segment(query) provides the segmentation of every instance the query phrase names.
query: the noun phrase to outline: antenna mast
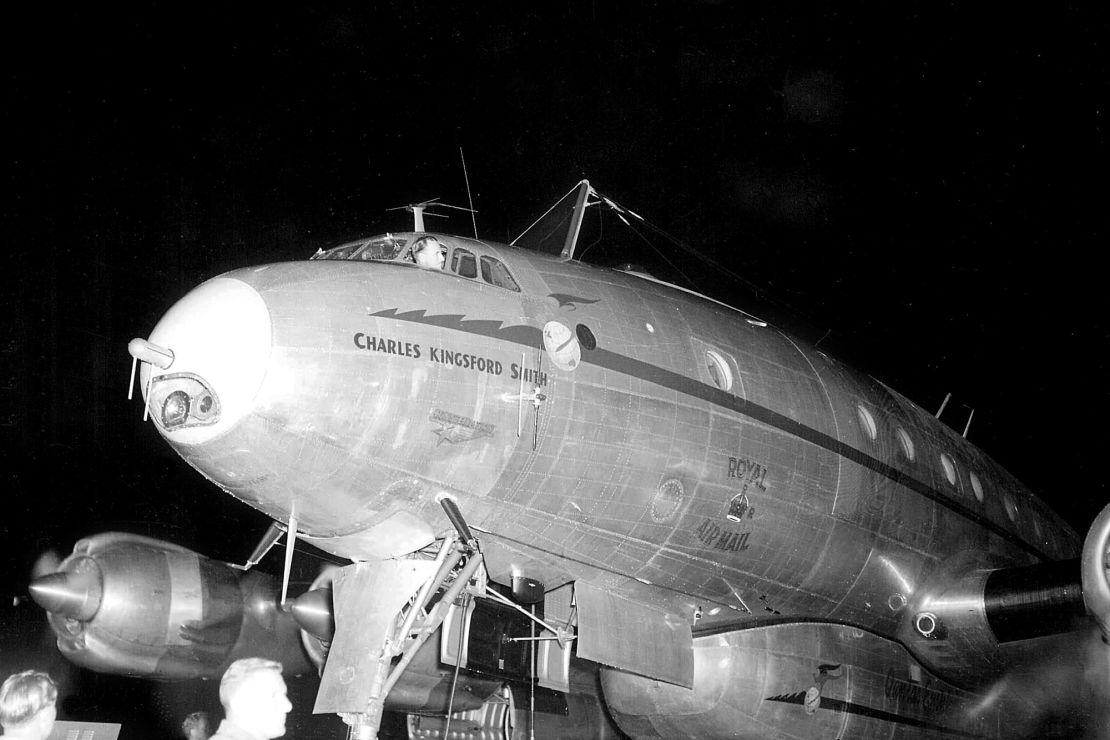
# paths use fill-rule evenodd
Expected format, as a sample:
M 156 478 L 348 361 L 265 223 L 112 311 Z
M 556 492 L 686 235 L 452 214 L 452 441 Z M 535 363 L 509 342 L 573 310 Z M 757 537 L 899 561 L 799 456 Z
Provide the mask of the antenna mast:
M 952 394 L 949 391 L 946 395 L 940 407 L 934 416 L 939 419 L 950 399 Z
M 424 219 L 423 217 L 426 204 L 416 204 L 411 207 L 414 219 L 414 231 L 420 233 L 425 231 Z
M 432 213 L 429 209 L 433 207 L 439 207 L 467 211 L 472 209 L 452 205 L 439 202 L 439 197 L 419 203 L 385 209 L 388 211 L 397 210 L 407 210 L 413 212 L 414 222 L 414 231 L 422 234 L 425 230 L 424 216 L 446 218 L 445 214 Z
M 474 206 L 472 195 L 465 163 L 465 159 L 462 147 L 460 145 L 459 149 L 468 197 L 468 201 L 471 214 L 475 239 L 478 240 L 478 234 L 476 222 L 476 213 Z

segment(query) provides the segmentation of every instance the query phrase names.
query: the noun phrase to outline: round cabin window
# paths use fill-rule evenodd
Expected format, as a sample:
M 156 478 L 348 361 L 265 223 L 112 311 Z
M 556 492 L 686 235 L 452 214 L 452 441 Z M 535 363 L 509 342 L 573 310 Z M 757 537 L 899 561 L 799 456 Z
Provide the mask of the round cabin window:
M 576 327 L 576 335 L 581 346 L 587 350 L 594 350 L 598 344 L 595 336 L 586 324 L 578 324 Z
M 733 384 L 733 379 L 730 367 L 726 360 L 719 354 L 712 350 L 706 350 L 706 367 L 714 385 L 720 389 L 726 391 L 730 390 Z
M 956 472 L 955 465 L 951 457 L 946 454 L 942 453 L 940 457 L 945 476 L 949 484 L 954 485 L 956 484 Z
M 969 475 L 972 489 L 976 499 L 981 503 L 984 501 L 984 491 L 980 480 L 975 472 L 970 472 Z
M 907 460 L 911 462 L 915 461 L 915 447 L 912 439 L 907 431 L 900 427 L 896 431 L 896 435 L 901 447 L 903 453 Z
M 857 405 L 857 413 L 861 427 L 869 439 L 873 441 L 877 436 L 877 428 L 875 420 L 873 416 L 868 409 L 861 405 Z

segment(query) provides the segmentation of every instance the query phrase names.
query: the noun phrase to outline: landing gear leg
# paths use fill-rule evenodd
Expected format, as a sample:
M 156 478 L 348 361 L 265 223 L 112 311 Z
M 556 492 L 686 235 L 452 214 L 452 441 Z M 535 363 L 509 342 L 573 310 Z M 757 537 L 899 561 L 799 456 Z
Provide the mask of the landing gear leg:
M 482 562 L 481 554 L 449 538 L 444 543 L 436 560 L 391 560 L 347 566 L 337 573 L 332 586 L 336 631 L 322 676 L 314 713 L 338 713 L 352 728 L 352 736 L 358 740 L 376 740 L 386 698 L 420 647 L 441 626 L 448 609 L 474 576 Z M 428 612 L 424 611 L 430 599 L 440 588 L 446 588 L 444 595 Z M 411 605 L 404 620 L 399 617 L 405 604 Z M 468 559 L 460 569 L 455 569 L 464 556 Z

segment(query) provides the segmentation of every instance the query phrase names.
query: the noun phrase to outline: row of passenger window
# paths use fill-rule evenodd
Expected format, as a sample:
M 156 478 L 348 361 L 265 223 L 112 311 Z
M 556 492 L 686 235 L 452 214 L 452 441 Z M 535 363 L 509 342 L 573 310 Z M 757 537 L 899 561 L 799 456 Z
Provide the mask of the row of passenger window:
M 722 390 L 731 391 L 734 381 L 731 364 L 720 352 L 710 349 L 705 352 L 704 367 L 714 385 Z M 957 464 L 947 452 L 939 452 L 938 459 L 945 479 L 950 486 L 961 492 L 965 491 Z M 913 439 L 903 427 L 897 426 L 894 431 L 901 453 L 910 463 L 917 462 L 917 450 Z M 861 427 L 872 442 L 878 438 L 878 426 L 872 413 L 862 404 L 857 406 L 857 413 Z M 982 504 L 986 497 L 986 487 L 975 471 L 967 469 L 967 479 L 975 499 Z M 1003 490 L 999 492 L 1003 508 L 1012 523 L 1018 523 L 1019 507 L 1009 492 Z M 1038 541 L 1043 541 L 1044 533 L 1038 517 L 1034 516 L 1030 517 L 1035 535 Z
M 961 492 L 965 490 L 958 466 L 954 459 L 947 452 L 939 452 L 937 457 L 945 479 L 950 486 Z M 903 427 L 897 426 L 894 431 L 902 455 L 911 463 L 917 461 L 917 450 L 913 439 Z M 857 406 L 857 413 L 861 427 L 869 439 L 873 441 L 877 439 L 878 429 L 874 416 L 863 404 Z M 979 503 L 984 503 L 986 496 L 986 486 L 974 470 L 967 469 L 967 478 L 974 496 Z M 1009 492 L 1002 490 L 999 493 L 1002 505 L 1011 522 L 1017 523 L 1019 512 L 1018 506 Z M 1038 519 L 1033 516 L 1032 521 L 1037 538 L 1042 539 L 1043 534 Z

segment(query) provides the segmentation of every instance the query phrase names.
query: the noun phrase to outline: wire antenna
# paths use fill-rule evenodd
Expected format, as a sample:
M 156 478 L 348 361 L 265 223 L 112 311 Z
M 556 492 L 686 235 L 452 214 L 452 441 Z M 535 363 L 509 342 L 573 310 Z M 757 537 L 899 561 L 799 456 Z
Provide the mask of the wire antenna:
M 465 162 L 465 157 L 461 145 L 459 148 L 463 171 L 468 197 L 468 201 L 472 218 L 474 234 L 474 238 L 478 240 L 478 234 L 476 222 L 476 210 L 474 209 L 474 205 Z
M 470 211 L 471 209 L 439 202 L 439 197 L 419 203 L 385 209 L 386 211 L 401 210 L 408 210 L 414 214 L 414 232 L 424 232 L 424 216 L 447 218 L 445 214 L 434 213 L 429 210 L 434 207 L 439 208 L 446 208 L 465 211 Z

